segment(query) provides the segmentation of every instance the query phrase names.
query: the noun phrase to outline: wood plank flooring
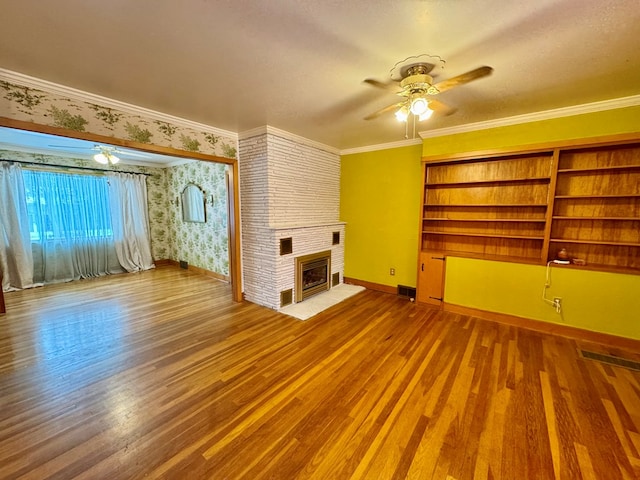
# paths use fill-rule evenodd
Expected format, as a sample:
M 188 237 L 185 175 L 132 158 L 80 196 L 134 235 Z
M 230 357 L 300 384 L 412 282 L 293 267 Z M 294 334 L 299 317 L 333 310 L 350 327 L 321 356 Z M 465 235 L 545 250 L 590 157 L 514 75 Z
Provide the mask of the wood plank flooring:
M 367 290 L 305 322 L 247 303 L 232 303 L 229 285 L 170 266 L 139 274 L 126 274 L 6 294 L 7 313 L 0 317 L 0 479 L 330 479 L 510 480 L 531 479 L 640 479 L 640 373 L 579 357 L 579 348 L 640 360 L 640 352 L 624 352 L 422 307 L 392 295 Z

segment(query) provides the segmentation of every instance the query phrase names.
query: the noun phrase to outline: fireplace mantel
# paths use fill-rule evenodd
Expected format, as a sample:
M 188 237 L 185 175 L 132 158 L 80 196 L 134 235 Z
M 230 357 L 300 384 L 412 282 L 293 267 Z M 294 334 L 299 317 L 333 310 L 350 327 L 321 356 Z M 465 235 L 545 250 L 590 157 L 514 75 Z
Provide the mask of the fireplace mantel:
M 345 226 L 347 222 L 337 221 L 335 222 L 322 222 L 318 223 L 296 224 L 286 224 L 272 225 L 267 228 L 274 231 L 287 230 L 299 229 L 308 228 L 323 227 L 330 226 Z

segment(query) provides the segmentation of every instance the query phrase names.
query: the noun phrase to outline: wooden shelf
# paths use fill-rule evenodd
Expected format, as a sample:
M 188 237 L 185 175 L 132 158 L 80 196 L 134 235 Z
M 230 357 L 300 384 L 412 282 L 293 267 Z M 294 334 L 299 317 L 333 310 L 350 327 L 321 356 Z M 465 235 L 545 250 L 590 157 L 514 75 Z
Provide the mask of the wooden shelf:
M 640 247 L 640 242 L 618 242 L 602 240 L 573 239 L 550 238 L 550 241 L 556 243 L 569 243 L 574 244 L 597 245 L 624 246 L 625 247 Z
M 594 220 L 599 221 L 597 220 L 608 221 L 640 221 L 640 217 L 612 217 L 590 216 L 553 216 L 552 218 L 555 220 Z
M 445 232 L 439 231 L 423 230 L 422 233 L 425 234 L 441 235 L 454 236 L 474 237 L 483 238 L 496 238 L 513 239 L 536 240 L 542 240 L 545 238 L 541 236 L 506 235 L 494 233 L 480 233 L 458 232 Z
M 559 174 L 572 173 L 588 173 L 592 172 L 597 174 L 608 171 L 612 171 L 629 170 L 640 169 L 640 165 L 618 165 L 614 166 L 594 167 L 581 168 L 577 168 L 559 169 L 558 172 Z
M 491 260 L 531 264 L 540 264 L 542 260 L 538 257 L 527 257 L 503 255 L 494 255 L 490 254 L 469 252 L 453 250 L 445 250 L 441 253 L 447 256 L 466 258 L 486 259 Z
M 444 207 L 453 207 L 457 208 L 461 207 L 482 208 L 492 207 L 503 208 L 526 208 L 533 207 L 542 208 L 546 208 L 548 204 L 424 204 L 425 207 L 441 208 Z
M 459 219 L 449 218 L 438 218 L 430 217 L 428 218 L 423 218 L 424 221 L 442 221 L 465 222 L 516 222 L 520 223 L 524 222 L 535 223 L 544 223 L 547 221 L 544 219 L 538 219 L 516 218 L 477 218 L 463 218 Z
M 590 198 L 597 199 L 599 198 L 604 199 L 629 198 L 640 198 L 640 194 L 617 194 L 613 195 L 558 195 L 554 197 L 557 199 L 581 199 L 579 198 L 590 199 Z
M 523 178 L 502 179 L 480 180 L 475 180 L 455 182 L 442 182 L 426 183 L 425 187 L 450 187 L 474 185 L 489 184 L 519 183 L 538 182 L 549 182 L 551 177 L 521 177 Z

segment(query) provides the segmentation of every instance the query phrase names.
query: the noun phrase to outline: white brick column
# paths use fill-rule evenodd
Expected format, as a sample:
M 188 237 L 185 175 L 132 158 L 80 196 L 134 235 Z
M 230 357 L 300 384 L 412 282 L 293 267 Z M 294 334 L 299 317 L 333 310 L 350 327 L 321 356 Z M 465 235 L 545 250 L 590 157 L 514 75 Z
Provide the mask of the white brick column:
M 332 273 L 339 273 L 342 282 L 344 266 L 344 223 L 339 221 L 340 175 L 340 160 L 338 152 L 293 135 L 267 127 L 257 132 L 250 132 L 240 135 L 239 146 L 239 168 L 242 228 L 244 291 L 246 300 L 275 309 L 280 309 L 280 292 L 294 287 L 294 257 L 331 249 L 332 254 Z M 280 239 L 292 237 L 293 253 L 280 256 Z M 339 232 L 341 242 L 337 245 L 332 245 L 333 232 Z

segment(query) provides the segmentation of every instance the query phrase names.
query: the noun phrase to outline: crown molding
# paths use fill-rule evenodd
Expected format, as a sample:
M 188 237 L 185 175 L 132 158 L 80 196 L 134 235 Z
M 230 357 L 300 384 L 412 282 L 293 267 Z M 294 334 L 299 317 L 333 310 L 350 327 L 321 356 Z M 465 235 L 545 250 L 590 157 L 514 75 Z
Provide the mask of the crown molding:
M 268 125 L 264 125 L 259 127 L 242 132 L 238 134 L 238 140 L 242 140 L 261 135 L 269 134 L 289 140 L 299 144 L 325 151 L 336 155 L 340 155 L 340 150 L 336 148 L 306 138 Z
M 382 150 L 398 148 L 409 146 L 420 145 L 423 143 L 421 138 L 417 138 L 415 139 L 409 139 L 393 142 L 362 147 L 358 147 L 349 149 L 341 150 L 339 155 L 347 155 L 359 153 L 363 153 Z
M 537 112 L 481 122 L 471 123 L 463 125 L 419 132 L 420 137 L 424 139 L 469 132 L 506 126 L 578 115 L 591 113 L 640 105 L 640 95 L 631 96 L 579 105 Z
M 85 102 L 119 110 L 123 112 L 172 124 L 178 126 L 214 134 L 220 136 L 230 137 L 237 141 L 237 133 L 221 129 L 182 118 L 119 101 L 73 88 L 51 82 L 8 70 L 0 68 L 0 79 L 4 80 L 8 82 L 54 94 Z

